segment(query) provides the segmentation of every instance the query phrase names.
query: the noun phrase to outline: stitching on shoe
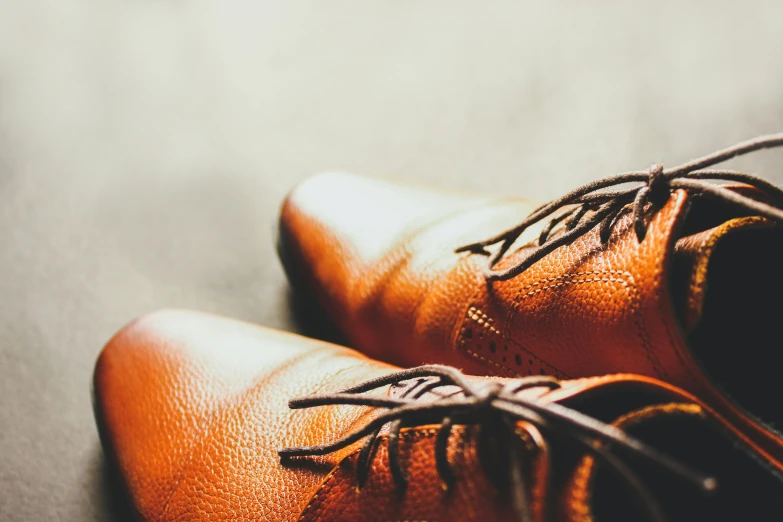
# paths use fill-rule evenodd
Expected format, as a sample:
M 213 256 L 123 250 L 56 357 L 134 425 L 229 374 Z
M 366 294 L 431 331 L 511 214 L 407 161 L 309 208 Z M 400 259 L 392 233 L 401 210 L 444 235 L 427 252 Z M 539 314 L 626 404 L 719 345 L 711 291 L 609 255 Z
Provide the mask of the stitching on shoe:
M 499 369 L 505 373 L 509 373 L 517 377 L 522 377 L 522 374 L 496 361 L 489 359 L 466 347 L 465 346 L 466 342 L 464 337 L 464 333 L 468 327 L 463 323 L 460 333 L 460 348 L 472 356 Z M 473 316 L 477 309 L 471 306 L 468 311 L 466 316 L 466 320 L 473 320 Z M 492 326 L 490 328 L 497 332 Z
M 306 515 L 317 501 L 318 497 L 323 493 L 326 493 L 333 488 L 334 485 L 332 479 L 340 470 L 342 466 L 342 461 L 326 476 L 321 484 L 309 500 L 307 505 L 301 512 L 298 521 L 302 521 Z M 345 458 L 347 460 L 358 454 L 362 450 L 358 449 Z
M 486 363 L 488 363 L 496 367 L 505 373 L 510 374 L 516 377 L 522 377 L 523 375 L 513 370 L 502 364 L 492 360 L 480 355 L 474 351 L 467 348 L 463 348 L 465 352 L 478 359 Z
M 345 463 L 360 453 L 361 449 L 360 447 L 353 452 L 345 457 L 324 479 L 322 483 L 311 497 L 306 506 L 301 512 L 297 522 L 303 521 L 306 514 L 312 509 L 319 509 L 315 505 L 318 501 L 319 496 L 323 497 L 325 495 L 335 487 L 334 477 L 342 468 Z M 401 432 L 399 436 L 401 442 L 407 439 L 416 439 L 437 436 L 438 430 L 431 428 L 429 429 L 417 429 Z M 465 443 L 465 432 L 463 430 L 458 432 L 454 431 L 453 435 L 458 435 L 458 439 L 457 444 L 463 447 Z M 406 520 L 398 522 L 428 522 L 425 520 Z
M 532 283 L 519 290 L 516 295 L 516 299 L 526 299 L 544 291 L 564 286 L 593 283 L 620 283 L 629 294 L 634 304 L 634 324 L 637 330 L 637 335 L 644 349 L 644 353 L 646 358 L 659 377 L 665 375 L 657 358 L 653 357 L 652 345 L 649 334 L 641 319 L 640 295 L 637 288 L 633 274 L 627 271 L 610 270 L 602 270 L 579 272 L 553 277 Z M 508 319 L 509 325 L 518 311 L 512 307 L 509 313 Z M 523 295 L 524 292 L 541 284 L 552 283 L 556 281 L 560 282 L 529 291 Z M 584 279 L 573 279 L 585 276 L 607 276 L 611 277 L 588 277 Z
M 690 210 L 691 201 L 688 201 L 688 195 L 679 190 L 672 195 L 673 203 L 668 203 L 675 209 L 681 205 L 681 212 L 668 211 L 674 214 L 674 217 L 668 217 L 680 228 L 681 228 Z M 669 342 L 669 346 L 679 361 L 680 365 L 693 380 L 698 380 L 692 369 L 692 364 L 686 364 L 685 360 L 682 353 L 680 344 L 675 342 L 671 329 L 670 321 L 663 321 L 663 327 Z M 655 265 L 654 279 L 659 280 L 666 269 L 667 263 L 662 262 L 667 255 L 673 256 L 676 239 L 672 240 L 672 243 L 669 248 L 660 252 L 656 258 Z M 669 381 L 669 376 L 668 372 L 658 369 L 660 377 L 664 380 Z M 659 217 L 662 214 L 657 214 L 654 219 L 664 219 Z
M 514 345 L 530 357 L 535 359 L 540 363 L 557 373 L 566 376 L 566 374 L 523 347 L 517 342 L 507 336 L 491 324 L 495 321 L 485 313 L 475 306 L 471 304 L 466 313 L 465 320 L 460 331 L 460 339 L 459 344 L 460 348 L 474 357 L 488 363 L 517 377 L 522 377 L 523 375 L 515 370 L 499 362 L 489 359 L 466 347 L 466 343 L 464 334 L 467 328 L 467 320 L 474 321 L 484 328 L 489 328 L 490 332 L 495 334 L 503 339 L 507 342 Z M 481 315 L 478 319 L 474 316 Z
M 596 283 L 620 283 L 629 295 L 634 303 L 634 324 L 646 358 L 658 376 L 665 376 L 658 359 L 653 357 L 652 342 L 641 317 L 640 298 L 633 274 L 627 271 L 611 270 L 579 272 L 552 277 L 534 282 L 517 291 L 515 298 L 519 300 L 527 299 L 545 291 L 569 285 Z M 465 323 L 469 320 L 475 321 L 484 326 L 481 321 L 473 318 L 476 313 L 481 313 L 484 323 L 494 321 L 474 305 L 478 294 L 477 294 L 467 312 L 460 331 L 459 342 L 459 347 L 471 355 L 517 376 L 521 376 L 518 372 L 504 365 L 486 358 L 467 348 L 464 336 L 467 327 Z M 491 330 L 505 340 L 512 343 L 547 367 L 558 372 L 564 377 L 568 375 L 531 352 L 492 325 L 488 325 Z M 518 312 L 514 306 L 510 307 L 506 321 L 509 326 Z M 574 279 L 584 277 L 584 279 Z
M 523 296 L 521 294 L 527 290 L 543 284 L 566 279 L 573 279 L 574 277 L 596 275 L 619 275 L 624 276 L 634 282 L 633 275 L 626 271 L 612 270 L 602 270 L 579 272 L 565 274 L 536 281 L 520 289 L 515 297 L 524 299 L 546 289 L 573 283 L 565 283 L 554 285 L 550 285 L 540 289 L 530 292 Z M 583 282 L 602 281 L 608 281 L 612 279 L 588 279 Z M 627 286 L 627 280 L 622 280 L 625 286 Z

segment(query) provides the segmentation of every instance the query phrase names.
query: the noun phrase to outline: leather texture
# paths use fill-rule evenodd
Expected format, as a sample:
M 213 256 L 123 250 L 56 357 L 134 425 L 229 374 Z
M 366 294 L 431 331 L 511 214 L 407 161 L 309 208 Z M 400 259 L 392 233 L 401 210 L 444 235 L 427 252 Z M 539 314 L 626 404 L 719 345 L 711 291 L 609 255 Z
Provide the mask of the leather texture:
M 392 483 L 385 435 L 381 437 L 365 486 L 358 490 L 354 469 L 359 442 L 328 456 L 281 460 L 276 451 L 283 446 L 316 444 L 333 440 L 374 418 L 375 410 L 360 407 L 334 406 L 293 411 L 287 405 L 293 397 L 333 391 L 388 373 L 396 368 L 370 359 L 349 349 L 214 316 L 184 311 L 163 311 L 139 319 L 123 329 L 103 348 L 94 373 L 95 412 L 105 449 L 116 464 L 140 519 L 149 521 L 198 520 L 326 520 L 364 521 L 443 520 L 512 520 L 506 495 L 488 479 L 477 455 L 477 426 L 457 426 L 449 439 L 448 454 L 457 479 L 454 489 L 446 492 L 437 474 L 434 456 L 435 425 L 404 428 L 400 440 L 400 459 L 408 477 L 408 488 L 401 494 Z M 640 376 L 617 375 L 563 382 L 557 391 L 538 386 L 521 392 L 528 398 L 580 407 L 590 400 L 613 412 L 608 420 L 652 408 L 685 408 L 695 412 L 737 444 L 737 431 L 692 396 L 667 384 Z M 535 426 L 521 422 L 518 431 L 529 457 L 530 495 L 535 519 L 582 520 L 568 513 L 590 513 L 589 496 L 572 489 L 585 481 L 568 480 L 569 466 L 562 478 L 553 481 L 548 442 Z M 554 498 L 569 498 L 570 511 L 546 513 Z M 572 464 L 586 480 L 592 476 L 588 461 L 579 465 L 575 458 Z M 397 394 L 403 390 L 389 389 L 382 393 Z M 644 398 L 628 402 L 633 395 Z
M 353 408 L 291 413 L 287 405 L 289 398 L 319 392 L 325 387 L 348 385 L 389 370 L 381 363 L 370 364 L 349 350 L 322 343 L 307 343 L 294 336 L 199 314 L 172 311 L 155 314 L 138 320 L 121 331 L 106 347 L 97 362 L 94 379 L 95 405 L 104 444 L 116 462 L 140 517 L 145 520 L 295 520 L 309 495 L 340 460 L 338 455 L 313 462 L 301 469 L 281 467 L 275 450 L 286 442 L 313 443 L 339 436 L 363 416 Z
M 282 206 L 280 224 L 280 252 L 290 279 L 332 318 L 352 346 L 371 356 L 407 367 L 434 361 L 459 367 L 469 372 L 512 377 L 539 374 L 567 378 L 627 372 L 658 378 L 692 392 L 725 415 L 772 465 L 783 471 L 783 438 L 770 427 L 758 422 L 722 392 L 694 358 L 683 325 L 687 328 L 698 322 L 707 281 L 706 269 L 715 246 L 724 238 L 747 229 L 772 226 L 764 219 L 714 211 L 701 228 L 683 235 L 692 200 L 680 189 L 649 219 L 646 237 L 638 242 L 628 213 L 616 221 L 608 243 L 601 243 L 597 229 L 560 248 L 512 279 L 487 283 L 481 272 L 487 258 L 473 253 L 454 254 L 456 248 L 494 235 L 519 223 L 537 206 L 520 199 L 454 196 L 449 193 L 394 184 L 343 173 L 319 174 L 295 187 Z M 502 269 L 522 258 L 546 222 L 528 230 L 497 267 Z M 673 292 L 672 266 L 675 258 L 689 270 L 687 283 Z

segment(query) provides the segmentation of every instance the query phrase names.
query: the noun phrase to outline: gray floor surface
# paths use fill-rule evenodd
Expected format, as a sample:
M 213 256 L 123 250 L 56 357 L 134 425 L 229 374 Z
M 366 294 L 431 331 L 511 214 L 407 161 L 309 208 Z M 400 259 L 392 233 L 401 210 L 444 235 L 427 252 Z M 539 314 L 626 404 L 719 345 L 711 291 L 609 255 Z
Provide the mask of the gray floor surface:
M 479 191 L 513 193 L 544 201 L 592 178 L 662 162 L 669 165 L 755 135 L 783 130 L 783 4 L 776 1 L 537 2 L 373 1 L 288 2 L 87 0 L 22 2 L 0 1 L 0 521 L 123 520 L 125 509 L 106 470 L 91 412 L 89 386 L 93 363 L 104 341 L 131 318 L 166 306 L 214 312 L 285 329 L 297 327 L 273 243 L 279 201 L 295 183 L 315 171 L 338 168 L 389 178 Z M 783 181 L 783 151 L 758 154 L 733 164 Z

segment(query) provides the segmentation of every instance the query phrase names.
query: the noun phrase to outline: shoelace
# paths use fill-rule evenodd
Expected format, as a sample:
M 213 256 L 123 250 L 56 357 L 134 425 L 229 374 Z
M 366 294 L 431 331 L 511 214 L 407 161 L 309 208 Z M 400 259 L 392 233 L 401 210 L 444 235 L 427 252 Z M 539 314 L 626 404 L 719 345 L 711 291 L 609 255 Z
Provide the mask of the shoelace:
M 516 276 L 559 247 L 569 243 L 599 225 L 602 244 L 608 241 L 613 224 L 629 210 L 633 213 L 634 230 L 639 242 L 643 241 L 647 230 L 646 215 L 648 207 L 659 208 L 674 190 L 683 189 L 693 196 L 714 198 L 779 222 L 783 222 L 783 209 L 741 194 L 709 181 L 730 181 L 744 183 L 759 189 L 783 201 L 783 189 L 753 174 L 730 170 L 719 170 L 707 168 L 733 158 L 763 149 L 783 146 L 783 132 L 749 140 L 669 169 L 655 163 L 648 171 L 632 171 L 591 182 L 535 210 L 520 224 L 500 234 L 485 240 L 458 248 L 455 252 L 469 252 L 489 257 L 484 273 L 488 280 L 506 280 Z M 537 247 L 518 263 L 504 270 L 494 268 L 523 232 L 531 226 L 551 216 L 563 207 L 576 205 L 553 218 L 540 234 Z M 551 231 L 561 222 L 565 222 L 562 234 L 550 240 Z M 632 188 L 610 191 L 603 190 L 628 183 L 643 183 Z M 501 247 L 493 254 L 486 248 L 497 244 Z
M 665 520 L 661 506 L 643 482 L 630 467 L 609 449 L 616 448 L 641 457 L 706 492 L 716 489 L 716 481 L 695 471 L 614 427 L 567 407 L 519 396 L 521 390 L 536 387 L 559 388 L 560 384 L 553 377 L 539 376 L 526 377 L 503 383 L 497 382 L 485 389 L 470 382 L 457 370 L 449 366 L 427 365 L 393 373 L 335 393 L 294 399 L 290 401 L 289 408 L 296 409 L 335 405 L 368 406 L 387 410 L 362 427 L 334 441 L 318 445 L 282 448 L 278 453 L 283 458 L 327 455 L 365 438 L 357 459 L 357 484 L 360 489 L 366 481 L 372 461 L 372 454 L 384 426 L 389 425 L 387 439 L 390 470 L 398 491 L 404 492 L 408 479 L 400 463 L 399 450 L 400 429 L 407 427 L 440 424 L 435 443 L 436 469 L 446 488 L 450 488 L 456 480 L 447 456 L 448 440 L 454 425 L 480 425 L 482 436 L 487 432 L 505 443 L 502 450 L 508 452 L 510 492 L 513 507 L 521 522 L 531 522 L 533 518 L 523 471 L 523 455 L 522 440 L 516 433 L 516 423 L 521 420 L 530 423 L 546 435 L 574 443 L 603 462 L 627 484 L 650 519 L 657 522 Z M 383 397 L 363 394 L 385 386 L 399 386 L 405 382 L 419 379 L 400 397 Z M 418 400 L 426 393 L 445 386 L 457 386 L 457 391 L 431 401 Z

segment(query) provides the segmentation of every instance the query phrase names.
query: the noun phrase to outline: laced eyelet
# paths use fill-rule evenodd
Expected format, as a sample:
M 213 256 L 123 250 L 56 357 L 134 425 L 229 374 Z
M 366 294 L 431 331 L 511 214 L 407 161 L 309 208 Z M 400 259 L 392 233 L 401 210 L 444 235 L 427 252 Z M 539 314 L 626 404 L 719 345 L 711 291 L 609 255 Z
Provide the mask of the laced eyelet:
M 702 475 L 626 434 L 617 428 L 555 403 L 527 397 L 521 391 L 538 387 L 556 390 L 560 385 L 555 378 L 532 376 L 506 382 L 493 382 L 484 386 L 472 383 L 459 371 L 448 366 L 428 365 L 389 374 L 331 394 L 294 399 L 288 405 L 293 409 L 335 405 L 369 406 L 385 410 L 364 426 L 334 441 L 318 445 L 284 448 L 277 451 L 282 458 L 325 455 L 347 447 L 364 439 L 357 461 L 357 480 L 363 485 L 370 467 L 375 446 L 381 442 L 381 432 L 384 426 L 391 425 L 386 438 L 390 471 L 399 493 L 404 493 L 409 479 L 402 467 L 399 450 L 401 429 L 440 423 L 435 442 L 435 461 L 437 470 L 446 490 L 451 491 L 457 481 L 448 458 L 449 437 L 455 425 L 477 425 L 480 429 L 478 454 L 483 456 L 482 445 L 491 441 L 503 444 L 501 451 L 508 451 L 508 479 L 512 503 L 520 520 L 526 522 L 532 520 L 523 465 L 525 446 L 523 441 L 516 433 L 518 421 L 523 421 L 533 426 L 544 436 L 548 435 L 570 442 L 603 462 L 623 479 L 652 520 L 660 520 L 660 506 L 635 473 L 612 452 L 619 450 L 638 456 L 704 490 L 714 489 L 715 480 Z M 419 380 L 401 397 L 386 397 L 364 393 L 414 380 Z M 423 398 L 424 390 L 431 391 L 441 386 L 456 387 L 460 393 L 450 393 L 434 398 Z
M 608 241 L 613 226 L 628 206 L 632 207 L 634 231 L 639 242 L 643 241 L 647 232 L 646 211 L 648 202 L 660 208 L 675 189 L 684 190 L 694 197 L 707 197 L 731 204 L 779 223 L 783 221 L 783 208 L 708 182 L 711 181 L 732 181 L 748 184 L 774 197 L 780 206 L 783 196 L 783 190 L 767 180 L 751 174 L 730 170 L 708 169 L 731 158 L 763 149 L 783 146 L 783 132 L 756 138 L 666 170 L 659 164 L 655 164 L 646 171 L 634 171 L 602 179 L 582 186 L 534 211 L 519 225 L 489 239 L 457 248 L 456 253 L 467 252 L 488 257 L 484 273 L 488 281 L 507 280 L 518 275 L 556 249 L 573 241 L 599 225 L 599 238 L 604 243 Z M 551 222 L 541 231 L 538 245 L 516 264 L 503 270 L 496 270 L 496 266 L 526 229 L 549 217 Z M 554 238 L 550 238 L 554 226 L 566 219 L 564 232 Z M 642 183 L 636 187 L 611 191 L 606 189 L 630 183 Z M 577 208 L 551 218 L 561 208 L 573 205 Z M 501 245 L 494 254 L 486 248 L 494 245 Z

